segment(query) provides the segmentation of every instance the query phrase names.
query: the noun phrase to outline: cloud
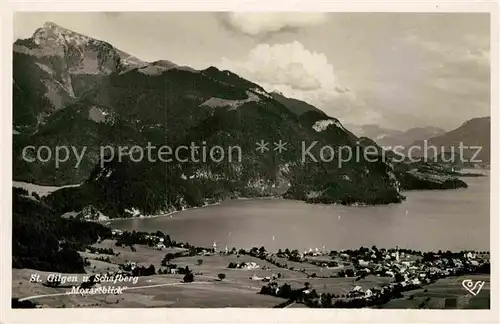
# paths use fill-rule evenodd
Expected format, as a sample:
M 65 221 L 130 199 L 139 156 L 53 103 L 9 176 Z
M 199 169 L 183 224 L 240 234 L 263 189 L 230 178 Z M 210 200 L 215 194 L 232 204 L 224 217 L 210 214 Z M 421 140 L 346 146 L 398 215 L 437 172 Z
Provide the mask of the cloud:
M 352 121 L 372 123 L 377 121 L 379 117 L 378 113 L 368 108 L 364 101 L 356 97 L 355 93 L 348 87 L 341 85 L 334 69 L 324 54 L 307 50 L 301 43 L 296 41 L 291 43 L 270 45 L 266 44 L 259 44 L 254 48 L 241 60 L 232 60 L 224 58 L 216 65 L 221 69 L 233 71 L 243 77 L 257 83 L 262 86 L 268 91 L 279 91 L 285 96 L 305 101 L 321 109 L 331 116 L 338 118 L 343 121 Z
M 418 87 L 426 89 L 423 97 L 430 103 L 421 103 L 434 107 L 438 106 L 442 116 L 455 115 L 457 110 L 469 111 L 471 116 L 478 111 L 489 112 L 490 100 L 490 58 L 489 37 L 481 34 L 475 36 L 465 34 L 460 36 L 455 42 L 441 42 L 421 38 L 414 36 L 407 37 L 403 41 L 410 45 L 414 50 L 419 51 L 421 56 L 426 58 L 426 65 L 425 84 Z M 432 114 L 437 114 L 433 110 Z
M 485 42 L 484 39 L 477 38 L 473 38 L 469 35 L 464 35 L 463 44 L 455 45 L 439 42 L 420 39 L 415 36 L 410 36 L 403 39 L 403 41 L 411 45 L 420 47 L 422 49 L 441 58 L 442 60 L 459 64 L 462 63 L 469 63 L 478 65 L 489 69 L 490 61 L 490 57 L 489 42 Z
M 323 13 L 269 13 L 228 13 L 220 14 L 219 17 L 224 26 L 241 33 L 251 36 L 255 36 L 279 32 L 289 30 L 295 30 L 301 28 L 319 25 L 326 21 L 326 15 Z

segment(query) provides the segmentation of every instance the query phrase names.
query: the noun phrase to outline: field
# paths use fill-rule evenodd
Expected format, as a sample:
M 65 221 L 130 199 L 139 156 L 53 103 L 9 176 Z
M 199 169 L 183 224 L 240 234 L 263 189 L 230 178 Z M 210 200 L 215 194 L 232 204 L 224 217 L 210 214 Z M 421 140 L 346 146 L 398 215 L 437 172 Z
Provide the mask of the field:
M 403 298 L 395 299 L 384 305 L 382 308 L 405 308 L 414 309 L 419 308 L 442 309 L 450 308 L 451 309 L 490 309 L 490 275 L 467 275 L 469 276 L 452 277 L 440 279 L 436 282 L 425 286 L 421 289 L 405 292 Z M 469 279 L 475 281 L 480 280 L 486 282 L 481 291 L 475 297 L 467 292 L 462 286 L 462 280 Z
M 49 295 L 32 300 L 47 307 L 111 307 L 130 308 L 155 307 L 272 307 L 284 301 L 283 299 L 258 294 L 259 289 L 229 281 L 221 281 L 197 275 L 194 283 L 181 283 L 182 275 L 157 275 L 145 277 L 140 277 L 136 285 L 124 284 L 131 288 L 118 295 L 106 294 L 99 294 L 82 296 L 74 294 L 70 295 L 66 294 L 71 288 L 53 288 L 44 286 L 40 283 L 30 283 L 29 279 L 32 274 L 37 274 L 46 279 L 49 273 L 24 269 L 13 269 L 13 297 L 18 298 L 38 295 Z M 80 283 L 82 276 L 78 276 Z M 51 296 L 59 293 L 60 295 Z
M 195 283 L 182 283 L 183 275 L 157 275 L 140 277 L 135 285 L 128 283 L 106 284 L 102 285 L 126 285 L 132 287 L 119 295 L 66 295 L 65 292 L 70 291 L 70 286 L 54 288 L 45 286 L 41 283 L 29 282 L 30 276 L 37 273 L 45 283 L 49 272 L 26 269 L 13 269 L 13 298 L 19 298 L 39 295 L 62 294 L 55 296 L 46 296 L 32 300 L 47 307 L 272 307 L 285 301 L 284 299 L 258 294 L 265 282 L 249 279 L 254 275 L 261 277 L 267 276 L 280 271 L 285 278 L 305 277 L 300 273 L 281 269 L 264 261 L 248 256 L 202 256 L 178 258 L 171 262 L 183 267 L 188 266 L 196 273 L 202 273 L 195 276 Z M 112 241 L 105 241 L 93 246 L 104 248 L 111 247 L 118 256 L 100 255 L 82 252 L 82 255 L 88 257 L 91 264 L 87 269 L 87 274 L 119 269 L 117 263 L 122 263 L 126 261 L 133 261 L 145 266 L 154 265 L 156 269 L 161 268 L 161 261 L 165 254 L 179 251 L 179 249 L 166 249 L 160 251 L 148 246 L 136 246 L 136 252 L 132 252 L 129 248 L 115 247 Z M 269 270 L 226 269 L 229 262 L 255 262 L 262 266 L 267 265 Z M 110 259 L 111 263 L 91 259 L 101 256 Z M 218 273 L 224 273 L 227 277 L 221 281 L 218 277 Z M 78 284 L 82 282 L 82 275 L 76 275 L 78 279 Z M 197 260 L 202 260 L 200 266 Z

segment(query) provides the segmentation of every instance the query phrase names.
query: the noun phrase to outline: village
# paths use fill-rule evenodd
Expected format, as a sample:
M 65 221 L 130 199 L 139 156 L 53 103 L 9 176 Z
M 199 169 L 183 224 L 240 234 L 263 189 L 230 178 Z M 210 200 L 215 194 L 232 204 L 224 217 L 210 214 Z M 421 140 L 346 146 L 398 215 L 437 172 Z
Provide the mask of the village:
M 362 247 L 357 250 L 328 251 L 324 248 L 310 248 L 300 252 L 296 250 L 279 250 L 275 253 L 267 252 L 264 247 L 247 250 L 225 247 L 221 250 L 214 241 L 212 248 L 193 247 L 188 244 L 173 242 L 164 235 L 144 234 L 144 238 L 148 244 L 161 251 L 171 245 L 186 250 L 173 254 L 169 252 L 162 261 L 165 270 L 159 269 L 157 273 L 170 274 L 185 274 L 189 271 L 174 263 L 176 258 L 186 256 L 247 255 L 272 264 L 279 268 L 304 274 L 306 278 L 322 279 L 333 278 L 352 278 L 355 282 L 370 276 L 387 278 L 387 283 L 364 289 L 361 285 L 355 285 L 343 294 L 319 293 L 308 284 L 294 290 L 285 281 L 280 288 L 279 284 L 283 276 L 281 272 L 276 271 L 266 276 L 258 277 L 252 270 L 269 270 L 269 265 L 261 265 L 257 262 L 229 262 L 227 269 L 244 269 L 251 274 L 248 279 L 267 283 L 261 289 L 261 293 L 299 301 L 311 307 L 349 307 L 349 303 L 357 306 L 362 299 L 366 305 L 379 304 L 389 298 L 401 297 L 401 292 L 419 288 L 443 278 L 468 274 L 490 274 L 489 252 L 464 251 L 456 252 L 447 251 L 425 252 L 397 248 L 389 249 L 368 248 Z M 308 271 L 306 265 L 316 265 L 320 273 Z M 115 236 L 122 237 L 123 231 L 113 230 Z M 138 265 L 132 264 L 132 269 Z M 126 270 L 131 267 L 126 265 Z

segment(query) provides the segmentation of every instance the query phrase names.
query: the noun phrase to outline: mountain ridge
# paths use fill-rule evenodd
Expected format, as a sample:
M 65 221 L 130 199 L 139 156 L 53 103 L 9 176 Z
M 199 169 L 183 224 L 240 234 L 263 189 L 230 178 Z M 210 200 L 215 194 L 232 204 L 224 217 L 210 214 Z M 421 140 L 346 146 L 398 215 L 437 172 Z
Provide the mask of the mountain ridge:
M 359 136 L 372 138 L 380 145 L 387 148 L 392 147 L 401 146 L 405 147 L 415 142 L 415 141 L 427 139 L 430 137 L 440 135 L 446 132 L 444 129 L 438 127 L 432 126 L 416 127 L 410 128 L 405 131 L 401 130 L 384 128 L 374 124 L 369 124 L 360 126 L 350 125 L 346 125 L 347 127 L 352 128 L 355 133 Z
M 427 139 L 427 146 L 434 146 L 438 148 L 438 154 L 448 154 L 452 153 L 459 154 L 460 150 L 460 144 L 470 147 L 470 149 L 465 149 L 463 156 L 464 160 L 471 160 L 476 154 L 476 149 L 471 147 L 482 147 L 475 158 L 479 162 L 469 161 L 471 165 L 477 164 L 480 165 L 489 165 L 490 161 L 491 139 L 490 141 L 491 117 L 486 116 L 484 117 L 476 117 L 464 122 L 458 127 L 441 135 L 433 137 Z M 411 146 L 424 147 L 424 143 L 421 141 L 415 141 Z M 458 164 L 462 164 L 462 161 L 454 161 Z M 429 157 L 434 157 L 433 155 Z

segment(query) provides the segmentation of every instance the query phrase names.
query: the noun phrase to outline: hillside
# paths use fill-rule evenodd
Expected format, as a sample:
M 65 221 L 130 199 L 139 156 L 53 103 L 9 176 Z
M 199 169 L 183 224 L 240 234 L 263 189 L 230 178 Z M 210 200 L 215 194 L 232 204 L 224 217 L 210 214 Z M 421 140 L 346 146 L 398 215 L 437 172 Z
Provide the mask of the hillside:
M 290 111 L 298 116 L 310 111 L 321 112 L 319 109 L 303 101 L 291 98 L 288 98 L 277 92 L 271 92 L 270 94 L 274 99 L 282 104 L 290 110 Z
M 14 43 L 14 113 L 14 180 L 53 186 L 83 183 L 79 186 L 62 188 L 41 199 L 59 214 L 83 210 L 89 206 L 110 217 L 132 217 L 131 209 L 144 214 L 163 213 L 231 198 L 277 196 L 314 202 L 350 204 L 382 204 L 402 201 L 399 182 L 391 164 L 383 160 L 379 154 L 371 155 L 369 159 L 363 154 L 367 141 L 361 140 L 347 129 L 335 118 L 304 102 L 267 92 L 260 86 L 229 71 L 222 71 L 214 67 L 198 70 L 166 61 L 144 62 L 125 53 L 104 42 L 73 32 L 48 22 L 30 38 Z M 167 161 L 155 157 L 138 159 L 129 148 L 161 147 L 167 145 L 172 150 L 198 145 L 198 154 L 217 146 L 223 149 L 237 148 L 235 156 L 228 153 L 221 159 L 192 159 L 194 152 L 186 149 L 174 159 Z M 25 146 L 71 147 L 71 151 L 83 153 L 80 160 L 73 154 L 57 167 L 53 162 L 26 162 L 21 154 Z M 338 147 L 344 147 L 360 154 L 358 158 L 341 161 Z M 268 143 L 267 151 L 261 152 L 255 149 L 262 140 Z M 281 152 L 276 151 L 279 140 L 286 143 Z M 303 150 L 310 147 L 306 156 Z

